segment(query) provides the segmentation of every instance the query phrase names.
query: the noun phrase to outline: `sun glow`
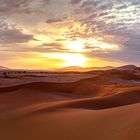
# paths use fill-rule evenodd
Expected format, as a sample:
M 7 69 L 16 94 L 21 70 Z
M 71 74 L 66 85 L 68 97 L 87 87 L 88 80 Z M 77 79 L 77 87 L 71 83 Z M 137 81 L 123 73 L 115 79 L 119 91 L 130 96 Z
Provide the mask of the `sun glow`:
M 68 48 L 70 52 L 83 52 L 85 47 L 85 43 L 84 40 L 82 40 L 78 39 L 80 40 L 71 41 L 67 42 L 66 48 L 67 47 Z
M 70 52 L 75 52 L 77 53 L 89 51 L 93 50 L 97 51 L 95 50 L 106 51 L 111 51 L 120 50 L 120 47 L 118 45 L 104 42 L 101 40 L 90 38 L 88 39 L 78 39 L 74 41 L 70 41 L 66 43 L 66 47 L 69 51 Z M 87 47 L 89 47 L 89 50 L 88 49 Z
M 86 63 L 86 62 L 88 59 L 88 58 L 81 54 L 77 54 L 67 53 L 53 53 L 51 54 L 46 54 L 45 56 L 50 58 L 62 60 L 64 61 L 63 64 L 63 66 L 78 66 L 85 67 Z
M 65 62 L 65 66 L 79 66 L 84 67 L 85 65 L 86 59 L 88 58 L 86 58 L 81 54 L 70 54 L 66 55 L 64 59 L 65 59 L 66 63 Z
M 88 47 L 89 46 L 91 46 L 90 49 L 103 51 L 107 51 L 110 50 L 111 51 L 120 50 L 120 47 L 118 45 L 104 42 L 104 41 L 101 40 L 103 39 L 99 40 L 101 39 L 97 40 L 99 39 L 93 39 L 91 38 L 87 40 Z M 95 47 L 92 47 L 93 46 Z

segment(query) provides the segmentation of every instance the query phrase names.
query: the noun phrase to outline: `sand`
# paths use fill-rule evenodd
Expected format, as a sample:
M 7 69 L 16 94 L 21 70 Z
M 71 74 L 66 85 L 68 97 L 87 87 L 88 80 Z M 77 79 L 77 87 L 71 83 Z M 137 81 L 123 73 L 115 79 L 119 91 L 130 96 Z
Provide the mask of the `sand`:
M 12 120 L 8 121 L 0 126 L 1 138 L 1 139 L 6 140 L 32 140 L 30 139 L 36 140 L 40 139 L 45 140 L 45 139 L 58 140 L 72 140 L 70 139 L 77 140 L 87 140 L 85 139 L 92 140 L 103 140 L 139 140 L 140 136 L 139 131 L 140 133 L 140 111 L 139 113 L 140 104 L 133 104 L 135 105 L 130 105 L 128 106 L 110 109 L 102 110 L 95 110 L 73 109 L 66 109 L 58 110 L 47 112 L 37 112 L 34 114 L 32 114 Z
M 34 82 L 10 85 L 6 85 L 0 88 L 0 139 L 5 140 L 139 140 L 140 138 L 140 83 L 131 83 L 129 82 L 116 84 L 112 83 L 107 83 L 97 84 L 93 77 L 88 79 L 82 80 L 74 82 L 57 83 L 51 82 L 37 82 L 39 81 Z

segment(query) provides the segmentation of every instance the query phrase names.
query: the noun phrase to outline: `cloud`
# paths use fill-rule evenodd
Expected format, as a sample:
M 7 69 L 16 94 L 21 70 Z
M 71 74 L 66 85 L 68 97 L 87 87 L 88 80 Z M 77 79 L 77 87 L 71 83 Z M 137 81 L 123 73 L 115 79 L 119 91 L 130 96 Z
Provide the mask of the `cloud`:
M 99 0 L 100 1 L 92 0 L 85 0 L 87 1 L 83 1 L 83 3 L 81 5 L 82 8 L 89 7 L 89 6 L 93 6 L 93 8 L 97 7 L 100 3 L 103 3 Z
M 1 21 L 0 24 L 0 43 L 2 44 L 17 43 L 23 43 L 27 42 L 31 40 L 35 40 L 34 39 L 33 35 L 23 33 L 22 31 L 14 26 L 11 25 L 11 26 Z
M 80 21 L 82 25 L 86 25 L 90 30 L 91 34 L 89 35 L 93 38 L 100 37 L 106 42 L 109 42 L 114 44 L 118 44 L 122 49 L 118 51 L 106 53 L 106 51 L 97 51 L 95 48 L 93 52 L 92 50 L 88 53 L 91 53 L 92 57 L 97 56 L 102 58 L 106 58 L 113 59 L 116 61 L 133 62 L 137 62 L 138 64 L 140 53 L 139 39 L 140 33 L 140 1 L 138 0 L 110 0 L 106 1 L 100 0 L 84 0 L 76 10 L 75 8 L 75 13 L 77 16 L 77 20 L 79 20 Z M 70 31 L 69 30 L 69 35 L 71 38 L 76 36 L 81 38 L 82 36 L 85 37 L 84 32 L 88 33 L 88 30 L 84 30 L 81 36 L 81 32 L 78 30 L 74 31 L 76 32 Z M 87 34 L 86 37 L 89 37 Z M 109 36 L 109 38 L 106 37 Z
M 136 51 L 130 52 L 132 51 L 126 50 L 121 50 L 123 51 L 115 52 L 106 52 L 106 53 L 99 51 L 101 52 L 93 52 L 86 55 L 92 58 L 95 57 L 101 58 L 99 59 L 113 60 L 115 62 L 121 62 L 131 64 L 135 64 L 139 65 L 139 59 L 138 59 L 140 54 L 140 53 L 139 53 Z
M 77 4 L 81 2 L 83 0 L 71 0 L 71 4 Z
M 45 23 L 54 23 L 63 22 L 63 20 L 61 19 L 49 19 L 45 21 L 47 22 Z
M 49 43 L 43 43 L 40 47 L 36 47 L 37 50 L 41 52 L 43 51 L 50 52 L 68 52 L 68 48 L 67 50 L 62 43 L 55 42 L 51 42 Z
M 15 0 L 10 1 L 12 0 L 0 0 L 0 13 L 6 13 L 10 11 L 16 11 L 20 9 L 21 10 L 25 10 L 31 0 L 17 0 L 19 1 Z
M 23 13 L 25 14 L 36 13 L 34 12 L 38 13 L 42 11 L 43 10 L 45 6 L 49 4 L 51 0 L 0 0 L 0 16 L 2 16 L 6 15 L 6 16 L 14 14 L 19 14 Z
M 40 46 L 55 46 L 62 47 L 62 44 L 61 44 L 57 42 L 52 42 L 48 43 L 44 43 Z
M 102 41 L 108 43 L 117 44 L 121 46 L 122 50 L 115 52 L 106 53 L 105 51 L 99 52 L 97 51 L 96 46 L 92 46 L 95 48 L 90 50 L 91 55 L 97 55 L 100 57 L 118 60 L 131 61 L 133 58 L 136 62 L 139 58 L 140 52 L 140 48 L 139 44 L 140 40 L 140 0 L 67 0 L 69 1 L 63 0 L 0 0 L 0 17 L 3 16 L 6 21 L 12 22 L 20 25 L 30 31 L 34 34 L 41 34 L 45 36 L 52 37 L 55 42 L 45 43 L 38 47 L 25 48 L 20 46 L 18 49 L 29 51 L 33 51 L 44 52 L 48 51 L 53 52 L 61 52 L 70 51 L 64 49 L 59 43 L 65 42 L 67 40 L 73 40 L 79 38 L 83 39 L 88 38 L 96 38 L 94 39 L 102 38 Z M 25 33 L 20 29 L 15 26 L 0 23 L 0 44 L 5 44 L 2 46 L 7 46 L 8 43 L 22 43 L 27 42 L 34 39 L 33 35 Z M 122 55 L 126 52 L 125 56 Z M 15 49 L 16 52 L 16 46 Z M 93 53 L 96 52 L 96 54 Z

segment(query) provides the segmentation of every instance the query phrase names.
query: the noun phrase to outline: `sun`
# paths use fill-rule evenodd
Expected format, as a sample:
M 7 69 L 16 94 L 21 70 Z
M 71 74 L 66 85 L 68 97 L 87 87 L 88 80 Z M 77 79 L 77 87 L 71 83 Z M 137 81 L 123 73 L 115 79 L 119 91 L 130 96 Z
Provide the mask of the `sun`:
M 86 57 L 81 54 L 68 54 L 64 56 L 65 64 L 65 66 L 77 66 L 84 67 L 85 66 L 86 58 Z
M 67 50 L 68 48 L 70 52 L 84 52 L 85 45 L 83 44 L 85 44 L 84 40 L 80 39 L 78 40 L 66 42 L 68 43 L 66 44 Z
M 45 57 L 53 59 L 57 59 L 58 60 L 63 61 L 61 66 L 76 66 L 85 67 L 86 65 L 86 61 L 87 63 L 88 58 L 82 54 L 74 53 L 48 53 L 50 54 L 45 54 Z

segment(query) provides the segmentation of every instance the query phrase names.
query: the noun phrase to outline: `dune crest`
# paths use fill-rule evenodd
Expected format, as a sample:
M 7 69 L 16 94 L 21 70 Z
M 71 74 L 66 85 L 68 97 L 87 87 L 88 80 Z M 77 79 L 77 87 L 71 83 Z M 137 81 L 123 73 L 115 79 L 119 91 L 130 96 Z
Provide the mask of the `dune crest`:
M 128 71 L 116 70 L 112 69 L 112 70 L 103 71 L 91 72 L 85 72 L 83 77 L 81 73 L 82 78 L 70 74 L 60 75 L 66 78 L 73 76 L 75 77 L 75 81 L 65 82 L 60 82 L 60 77 L 58 73 L 55 75 L 55 82 L 49 82 L 49 80 L 41 80 L 45 78 L 43 77 L 36 77 L 35 78 L 33 74 L 31 82 L 26 75 L 21 73 L 8 73 L 8 77 L 5 77 L 6 86 L 0 86 L 0 135 L 2 140 L 19 140 L 32 139 L 36 140 L 40 139 L 45 140 L 45 139 L 58 140 L 81 140 L 86 139 L 91 140 L 95 139 L 96 140 L 139 140 L 140 136 L 139 132 L 140 128 L 139 120 L 140 116 L 139 108 L 140 106 L 140 79 L 139 70 L 132 71 Z M 17 78 L 17 75 L 20 75 L 20 83 L 16 83 L 14 82 L 9 84 L 8 78 Z M 54 76 L 47 75 L 50 76 L 48 79 L 54 78 Z M 44 72 L 44 76 L 47 74 Z M 59 77 L 57 80 L 57 75 Z

